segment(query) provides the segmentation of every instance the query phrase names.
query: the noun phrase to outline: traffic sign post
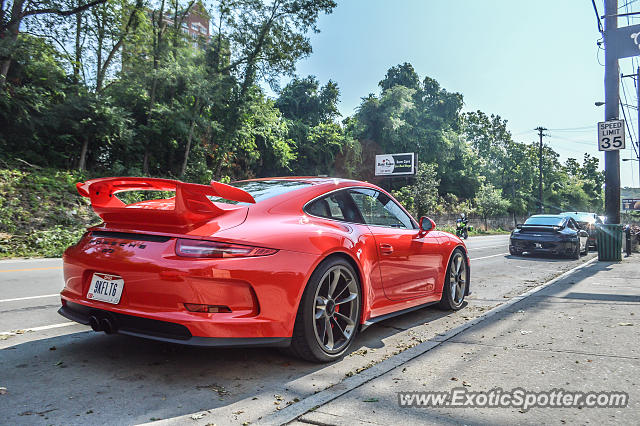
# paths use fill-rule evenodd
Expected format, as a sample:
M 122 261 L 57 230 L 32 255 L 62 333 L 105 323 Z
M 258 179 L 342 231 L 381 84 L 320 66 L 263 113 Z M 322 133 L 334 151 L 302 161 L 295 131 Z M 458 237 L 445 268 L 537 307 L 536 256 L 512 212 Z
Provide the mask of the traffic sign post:
M 618 121 L 620 100 L 619 93 L 619 74 L 618 57 L 616 53 L 615 39 L 614 35 L 618 30 L 618 0 L 605 0 L 604 27 L 603 37 L 605 48 L 605 74 L 604 78 L 605 108 L 605 122 Z M 620 224 L 620 164 L 619 149 L 604 150 L 605 182 L 604 190 L 605 210 L 608 224 Z
M 601 151 L 613 151 L 625 149 L 625 127 L 624 120 L 611 120 L 598 123 L 598 149 Z

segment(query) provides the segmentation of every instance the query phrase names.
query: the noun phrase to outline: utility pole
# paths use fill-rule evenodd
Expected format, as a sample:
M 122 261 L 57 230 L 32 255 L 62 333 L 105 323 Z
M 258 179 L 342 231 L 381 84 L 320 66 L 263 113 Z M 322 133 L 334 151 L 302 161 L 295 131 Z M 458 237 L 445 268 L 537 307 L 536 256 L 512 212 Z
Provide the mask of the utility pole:
M 605 50 L 605 75 L 604 79 L 605 93 L 605 121 L 616 120 L 619 118 L 619 73 L 618 60 L 614 52 L 608 44 L 609 37 L 606 35 L 613 33 L 617 28 L 618 0 L 605 0 L 604 38 Z M 605 159 L 605 211 L 608 224 L 620 224 L 620 158 L 618 149 L 611 151 L 605 151 L 604 155 Z
M 539 134 L 539 195 L 538 206 L 539 213 L 544 213 L 543 196 L 543 180 L 542 182 L 543 176 L 542 172 L 543 158 L 543 136 L 547 136 L 543 132 L 548 129 L 540 126 L 535 129 Z
M 638 170 L 639 188 L 640 186 L 640 65 L 637 69 L 636 82 L 637 95 L 638 107 L 638 131 L 637 148 L 636 152 L 638 159 Z M 633 181 L 632 183 L 631 185 L 633 185 Z

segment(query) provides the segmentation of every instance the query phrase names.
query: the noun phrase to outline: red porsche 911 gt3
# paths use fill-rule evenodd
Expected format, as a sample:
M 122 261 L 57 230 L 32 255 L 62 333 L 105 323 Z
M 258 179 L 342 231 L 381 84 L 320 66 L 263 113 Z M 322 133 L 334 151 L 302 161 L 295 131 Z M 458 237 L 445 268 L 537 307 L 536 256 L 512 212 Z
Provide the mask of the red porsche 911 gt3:
M 465 244 L 454 235 L 436 230 L 433 220 L 423 216 L 418 224 L 390 194 L 370 183 L 340 179 L 309 177 L 270 178 L 204 185 L 154 178 L 119 177 L 98 179 L 76 184 L 80 194 L 90 199 L 93 209 L 104 220 L 101 225 L 90 228 L 79 242 L 65 251 L 61 315 L 105 333 L 119 333 L 181 344 L 205 346 L 282 346 L 306 360 L 327 362 L 346 354 L 358 331 L 375 322 L 435 303 L 446 309 L 459 310 L 469 290 L 470 266 Z M 175 191 L 174 197 L 126 204 L 117 197 L 121 191 Z

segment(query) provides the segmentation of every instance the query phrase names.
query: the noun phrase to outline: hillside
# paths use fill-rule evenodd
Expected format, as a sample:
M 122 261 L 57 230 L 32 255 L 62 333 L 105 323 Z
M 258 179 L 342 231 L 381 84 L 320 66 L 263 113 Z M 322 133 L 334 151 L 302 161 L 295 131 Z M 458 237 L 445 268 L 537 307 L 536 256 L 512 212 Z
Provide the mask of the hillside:
M 13 168 L 0 169 L 0 257 L 21 257 L 38 256 L 53 257 L 60 256 L 66 247 L 76 242 L 88 225 L 98 223 L 100 220 L 92 211 L 87 200 L 78 195 L 75 186 L 76 182 L 85 180 L 86 175 L 73 171 L 24 167 L 23 169 Z

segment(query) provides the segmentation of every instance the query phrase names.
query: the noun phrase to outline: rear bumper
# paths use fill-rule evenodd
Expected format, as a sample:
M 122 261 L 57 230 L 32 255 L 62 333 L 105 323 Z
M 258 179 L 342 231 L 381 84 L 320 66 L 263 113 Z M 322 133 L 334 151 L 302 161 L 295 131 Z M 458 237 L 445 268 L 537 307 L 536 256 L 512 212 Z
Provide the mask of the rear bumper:
M 563 254 L 571 252 L 574 248 L 572 241 L 540 241 L 525 239 L 511 239 L 510 241 L 510 249 L 521 252 L 523 252 L 553 254 Z
M 254 347 L 258 346 L 279 347 L 286 347 L 290 345 L 291 338 L 281 337 L 231 338 L 204 337 L 193 336 L 187 327 L 180 324 L 117 313 L 89 307 L 71 302 L 66 302 L 57 312 L 66 318 L 79 323 L 89 325 L 91 317 L 95 317 L 99 322 L 108 318 L 113 327 L 110 332 L 166 342 L 192 346 L 213 347 Z
M 292 334 L 299 301 L 309 276 L 318 260 L 318 256 L 303 253 L 282 251 L 270 256 L 233 259 L 195 259 L 175 257 L 173 246 L 168 243 L 156 251 L 151 243 L 145 253 L 128 256 L 125 247 L 110 254 L 77 246 L 69 248 L 63 257 L 65 286 L 61 293 L 62 303 L 61 315 L 87 325 L 90 311 L 115 320 L 119 323 L 119 333 L 178 343 L 202 345 L 209 338 L 216 338 L 218 343 L 203 345 L 214 346 L 244 345 L 251 340 L 251 345 L 285 345 Z M 125 281 L 119 304 L 112 304 L 86 298 L 92 276 L 95 272 L 118 275 Z M 184 328 L 186 332 L 167 336 L 152 332 L 155 327 L 140 327 L 140 321 L 149 321 Z M 207 313 L 187 311 L 184 303 L 226 306 L 232 312 Z M 138 320 L 133 328 L 131 318 Z

